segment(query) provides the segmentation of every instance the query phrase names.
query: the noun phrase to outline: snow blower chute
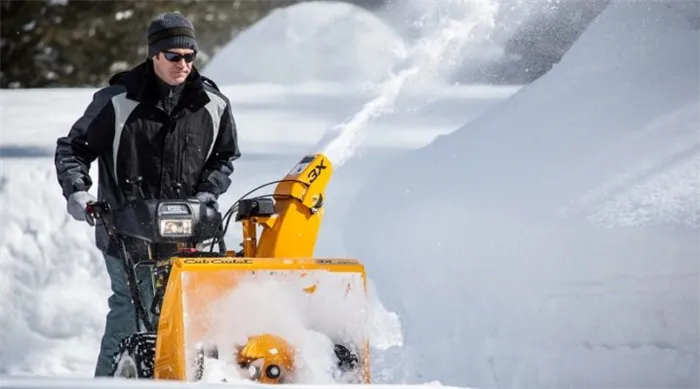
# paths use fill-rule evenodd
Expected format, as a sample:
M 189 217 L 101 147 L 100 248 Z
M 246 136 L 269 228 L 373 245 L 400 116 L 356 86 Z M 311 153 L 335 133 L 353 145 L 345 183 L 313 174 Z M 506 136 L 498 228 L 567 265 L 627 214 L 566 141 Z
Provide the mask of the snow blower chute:
M 239 378 L 264 383 L 299 383 L 301 372 L 311 361 L 303 361 L 303 343 L 299 338 L 301 331 L 321 336 L 321 354 L 338 383 L 369 383 L 370 379 L 365 268 L 360 261 L 349 258 L 315 258 L 314 249 L 324 209 L 324 192 L 332 173 L 332 164 L 323 154 L 307 155 L 281 180 L 262 185 L 242 197 L 222 215 L 219 211 L 195 199 L 175 200 L 133 198 L 121 209 L 112 209 L 104 202 L 94 202 L 87 207 L 90 225 L 104 227 L 121 248 L 120 258 L 123 262 L 135 306 L 138 331 L 122 340 L 114 359 L 113 377 L 197 381 L 206 377 L 212 362 L 233 368 Z M 224 238 L 233 214 L 243 230 L 240 250 L 226 250 Z M 149 268 L 153 285 L 150 305 L 137 283 L 136 272 L 142 267 Z M 273 194 L 247 198 L 253 192 L 273 183 L 277 185 Z M 141 245 L 143 255 L 132 253 Z

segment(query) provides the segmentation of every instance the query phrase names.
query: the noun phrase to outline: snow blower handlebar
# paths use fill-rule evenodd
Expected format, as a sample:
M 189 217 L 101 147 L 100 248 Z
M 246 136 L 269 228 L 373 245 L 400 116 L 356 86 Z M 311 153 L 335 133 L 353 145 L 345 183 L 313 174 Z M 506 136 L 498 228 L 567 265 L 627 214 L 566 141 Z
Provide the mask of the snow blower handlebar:
M 98 220 L 102 221 L 110 237 L 124 236 L 134 238 L 152 244 L 179 244 L 191 247 L 206 240 L 214 237 L 219 233 L 222 223 L 221 214 L 214 208 L 195 199 L 175 200 L 170 200 L 148 199 L 150 200 L 132 200 L 127 202 L 125 206 L 117 210 L 112 210 L 106 201 L 98 201 L 89 203 L 86 208 L 86 219 L 91 226 L 95 226 Z
M 324 192 L 332 174 L 332 163 L 324 154 L 305 155 L 287 174 L 283 179 L 260 186 L 237 200 L 223 216 L 213 208 L 194 199 L 178 200 L 130 200 L 123 208 L 113 211 L 105 201 L 89 203 L 86 209 L 88 223 L 94 226 L 97 219 L 102 219 L 110 237 L 114 238 L 118 235 L 128 236 L 150 243 L 184 243 L 189 247 L 212 238 L 211 249 L 218 243 L 220 253 L 225 253 L 224 239 L 231 217 L 236 214 L 236 222 L 241 222 L 243 235 L 241 257 L 312 257 L 323 214 Z M 260 188 L 274 183 L 278 184 L 273 194 L 244 199 L 247 195 Z M 258 227 L 263 228 L 259 238 L 257 232 Z
M 86 214 L 86 220 L 90 226 L 95 226 L 96 222 L 96 219 L 102 219 L 105 214 L 109 213 L 110 207 L 106 201 L 96 201 L 94 202 L 89 202 L 87 205 L 85 210 Z

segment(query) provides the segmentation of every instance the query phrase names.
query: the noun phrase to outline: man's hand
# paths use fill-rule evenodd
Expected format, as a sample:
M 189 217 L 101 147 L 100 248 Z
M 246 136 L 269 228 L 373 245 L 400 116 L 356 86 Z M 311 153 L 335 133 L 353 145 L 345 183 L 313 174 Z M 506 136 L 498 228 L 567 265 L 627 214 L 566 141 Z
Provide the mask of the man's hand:
M 67 203 L 67 211 L 75 220 L 80 221 L 86 221 L 86 207 L 89 202 L 96 201 L 96 198 L 89 193 L 85 191 L 76 191 L 69 196 Z
M 195 196 L 200 202 L 209 205 L 218 210 L 218 206 L 217 199 L 215 195 L 209 192 L 198 192 Z

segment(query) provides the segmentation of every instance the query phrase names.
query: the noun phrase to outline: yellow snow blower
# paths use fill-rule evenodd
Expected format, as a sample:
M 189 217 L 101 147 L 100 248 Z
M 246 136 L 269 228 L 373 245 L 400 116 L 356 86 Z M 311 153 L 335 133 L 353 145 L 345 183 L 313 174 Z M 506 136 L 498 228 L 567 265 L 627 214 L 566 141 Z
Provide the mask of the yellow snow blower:
M 365 268 L 361 262 L 348 258 L 315 258 L 314 249 L 324 209 L 324 192 L 332 173 L 332 164 L 322 153 L 304 157 L 283 179 L 260 186 L 242 197 L 222 215 L 218 210 L 195 199 L 131 199 L 121 209 L 111 209 L 106 202 L 91 203 L 87 208 L 89 224 L 103 226 L 121 249 L 120 253 L 136 309 L 137 332 L 122 340 L 113 361 L 113 377 L 191 381 L 240 379 L 273 384 L 302 383 L 320 371 L 328 372 L 337 383 L 370 383 L 370 377 Z M 223 239 L 233 215 L 243 231 L 240 250 L 227 250 Z M 153 287 L 145 291 L 137 282 L 137 270 L 142 267 L 149 268 Z M 254 191 L 276 183 L 274 194 L 247 198 Z

